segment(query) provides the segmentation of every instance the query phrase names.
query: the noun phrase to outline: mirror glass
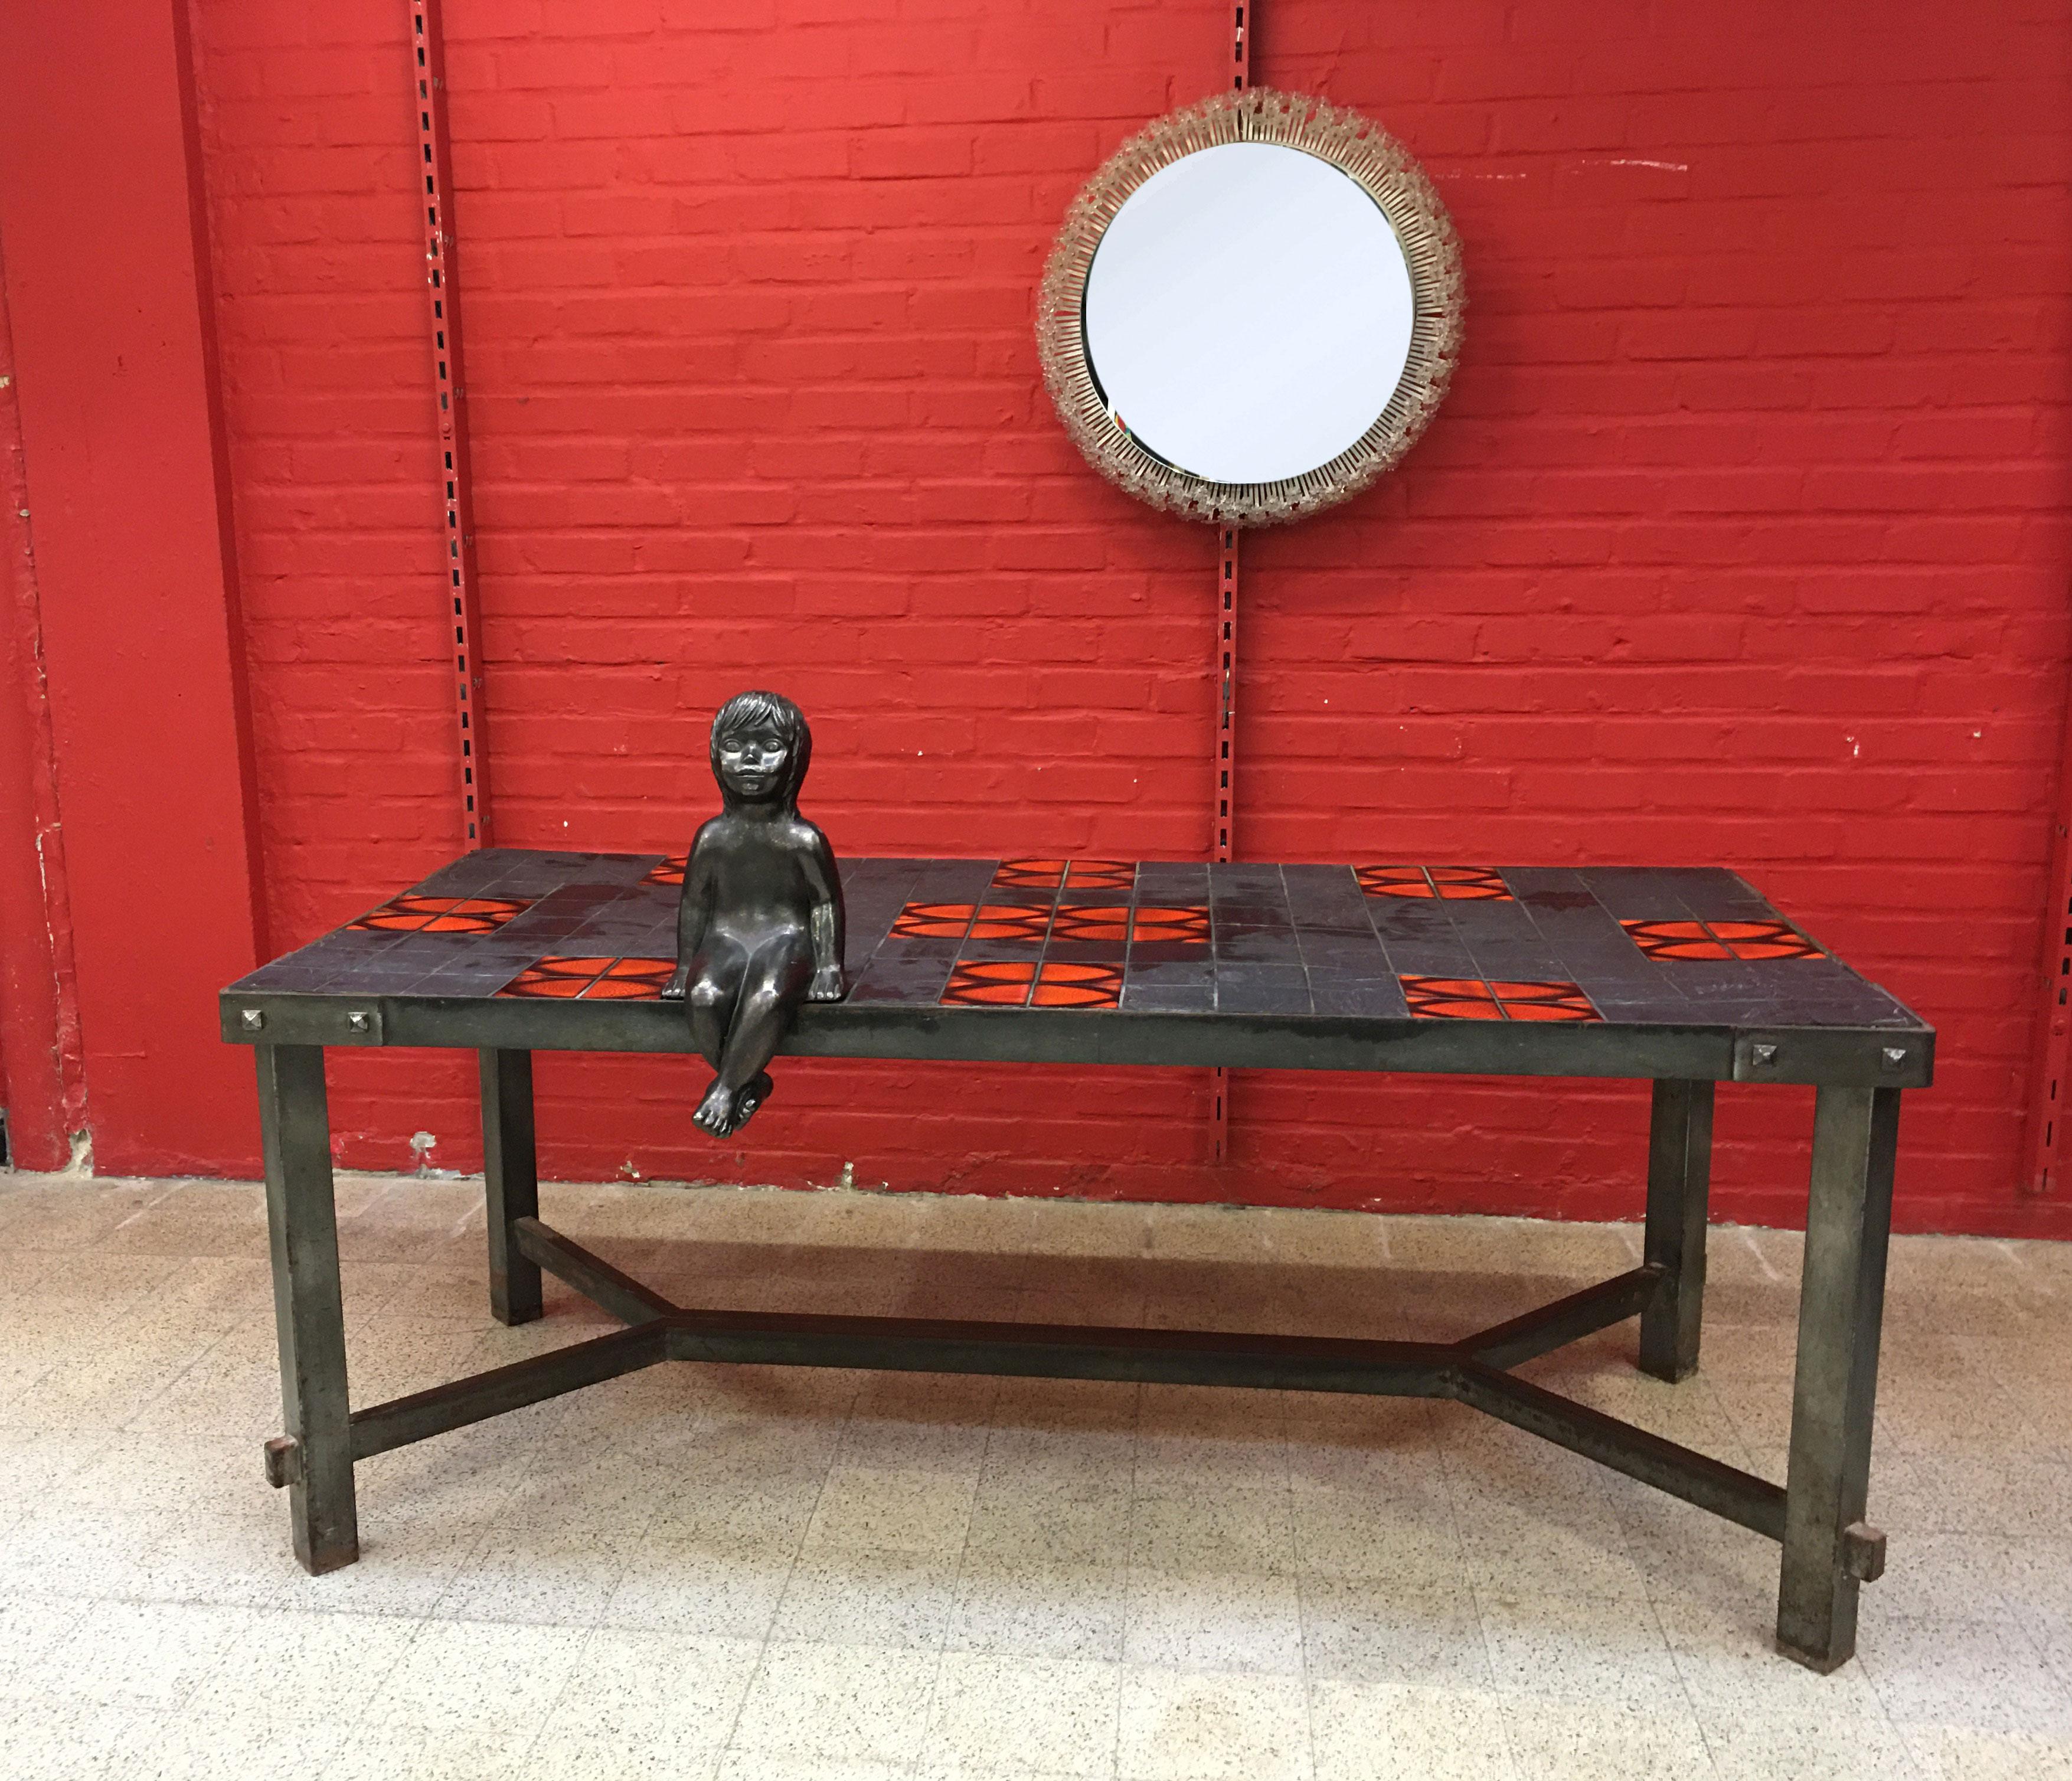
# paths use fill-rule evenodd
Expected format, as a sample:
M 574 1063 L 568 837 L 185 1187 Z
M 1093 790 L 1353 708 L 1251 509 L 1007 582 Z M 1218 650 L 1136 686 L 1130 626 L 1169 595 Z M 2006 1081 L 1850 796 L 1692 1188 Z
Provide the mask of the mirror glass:
M 1315 471 L 1357 443 L 1382 414 L 1404 376 L 1416 317 L 1410 265 L 1389 219 L 1363 187 L 1330 161 L 1278 142 L 1232 142 L 1196 150 L 1153 172 L 1126 199 L 1101 234 L 1086 278 L 1083 314 L 1085 352 L 1102 400 L 1117 426 L 1168 465 L 1215 483 L 1263 484 Z

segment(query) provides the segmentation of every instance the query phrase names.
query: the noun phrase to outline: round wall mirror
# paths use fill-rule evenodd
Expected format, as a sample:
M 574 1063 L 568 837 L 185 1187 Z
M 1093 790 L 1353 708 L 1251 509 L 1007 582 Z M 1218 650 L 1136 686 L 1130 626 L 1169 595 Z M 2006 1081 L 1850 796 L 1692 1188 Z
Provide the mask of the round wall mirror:
M 1151 504 L 1221 524 L 1254 524 L 1290 519 L 1348 498 L 1395 463 L 1422 431 L 1442 398 L 1459 341 L 1462 302 L 1457 238 L 1430 183 L 1400 145 L 1366 118 L 1321 101 L 1258 89 L 1219 97 L 1156 122 L 1112 157 L 1075 201 L 1044 276 L 1038 336 L 1046 382 L 1069 431 L 1096 469 Z

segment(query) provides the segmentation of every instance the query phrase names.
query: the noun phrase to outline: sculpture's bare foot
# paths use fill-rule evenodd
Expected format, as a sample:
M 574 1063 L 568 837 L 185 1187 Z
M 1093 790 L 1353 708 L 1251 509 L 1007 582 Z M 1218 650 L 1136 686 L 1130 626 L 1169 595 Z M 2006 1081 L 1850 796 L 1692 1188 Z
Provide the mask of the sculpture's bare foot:
M 737 1123 L 734 1093 L 721 1081 L 714 1080 L 693 1117 L 693 1123 L 717 1138 L 729 1136 Z
M 731 1130 L 737 1131 L 742 1129 L 771 1094 L 775 1085 L 767 1072 L 759 1072 L 739 1090 L 735 1100 Z
M 689 965 L 680 965 L 666 984 L 659 993 L 660 999 L 676 1001 L 684 999 L 686 993 L 689 973 Z

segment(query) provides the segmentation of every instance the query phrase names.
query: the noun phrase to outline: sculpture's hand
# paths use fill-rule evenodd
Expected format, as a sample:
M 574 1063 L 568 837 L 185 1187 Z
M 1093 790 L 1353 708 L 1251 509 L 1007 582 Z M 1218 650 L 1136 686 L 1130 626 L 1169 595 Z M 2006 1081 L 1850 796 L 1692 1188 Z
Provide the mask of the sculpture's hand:
M 842 967 L 837 965 L 822 968 L 816 972 L 808 986 L 806 998 L 808 1002 L 830 1002 L 841 1001 L 847 992 L 848 986 L 846 974 Z
M 685 997 L 690 968 L 687 963 L 678 966 L 670 979 L 660 993 L 660 1000 L 681 1000 Z

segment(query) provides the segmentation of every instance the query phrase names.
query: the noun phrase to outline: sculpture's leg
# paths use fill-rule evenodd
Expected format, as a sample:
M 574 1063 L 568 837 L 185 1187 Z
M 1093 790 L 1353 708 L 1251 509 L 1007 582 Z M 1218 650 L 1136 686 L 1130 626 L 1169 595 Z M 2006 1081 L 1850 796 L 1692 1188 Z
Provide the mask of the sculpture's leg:
M 694 1047 L 716 1073 L 721 1069 L 727 1037 L 749 961 L 738 947 L 716 936 L 713 944 L 695 956 L 685 999 L 688 1018 Z
M 1696 1370 L 1699 1354 L 1704 1292 L 1714 1088 L 1711 1080 L 1658 1080 L 1654 1086 L 1644 1247 L 1645 1263 L 1666 1269 L 1665 1283 L 1641 1318 L 1639 1366 L 1642 1371 L 1671 1383 L 1686 1379 Z
M 255 1047 L 286 1434 L 293 1444 L 286 1470 L 295 1553 L 306 1569 L 317 1574 L 352 1563 L 359 1557 L 339 1257 L 323 1051 L 321 1047 L 261 1044 Z
M 542 1316 L 542 1284 L 540 1268 L 521 1253 L 512 1227 L 517 1219 L 538 1217 L 538 1200 L 531 1052 L 524 1050 L 483 1050 L 479 1052 L 491 1303 L 493 1315 L 504 1325 L 520 1325 Z
M 736 1093 L 763 1071 L 776 1053 L 795 1006 L 802 997 L 811 972 L 811 958 L 802 937 L 758 952 L 749 965 L 717 1072 L 719 1080 Z
M 1785 1653 L 1824 1673 L 1845 1662 L 1854 1652 L 1860 1580 L 1845 1565 L 1845 1532 L 1864 1516 L 1900 1098 L 1898 1090 L 1823 1087 L 1818 1092 L 1801 1298 L 1778 1626 L 1778 1646 Z

